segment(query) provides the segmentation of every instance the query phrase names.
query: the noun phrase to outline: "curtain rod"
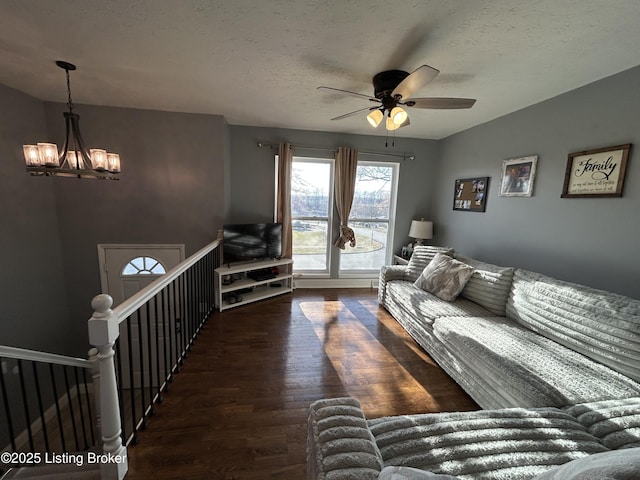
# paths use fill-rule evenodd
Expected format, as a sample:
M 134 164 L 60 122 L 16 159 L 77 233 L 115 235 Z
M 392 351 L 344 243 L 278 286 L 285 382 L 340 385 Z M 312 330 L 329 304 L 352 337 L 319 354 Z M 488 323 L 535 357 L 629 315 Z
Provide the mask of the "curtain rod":
M 398 157 L 403 159 L 414 160 L 416 155 L 403 153 L 401 154 L 387 153 L 364 151 L 358 151 L 361 153 L 368 155 L 379 156 Z M 297 148 L 311 150 L 332 151 L 336 151 L 336 148 L 322 147 L 302 145 L 293 145 L 292 143 L 291 148 Z M 278 148 L 280 144 L 275 144 L 257 141 L 257 147 L 263 147 Z

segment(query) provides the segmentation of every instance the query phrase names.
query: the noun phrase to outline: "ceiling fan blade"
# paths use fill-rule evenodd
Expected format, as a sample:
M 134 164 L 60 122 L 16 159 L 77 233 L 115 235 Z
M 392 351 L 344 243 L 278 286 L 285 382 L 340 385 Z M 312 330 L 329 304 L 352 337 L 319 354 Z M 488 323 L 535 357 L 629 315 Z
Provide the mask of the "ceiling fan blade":
M 339 120 L 347 118 L 358 114 L 364 111 L 370 110 L 374 110 L 380 107 L 364 107 L 366 108 L 359 109 L 355 111 L 353 111 L 331 119 L 332 120 Z
M 435 98 L 419 98 L 411 99 L 406 102 L 400 102 L 408 107 L 427 109 L 467 109 L 472 107 L 475 103 L 477 99 L 459 98 L 433 97 Z
M 427 65 L 423 65 L 415 70 L 404 79 L 393 91 L 391 95 L 393 97 L 399 96 L 404 100 L 408 99 L 418 90 L 434 79 L 440 72 L 436 69 Z
M 372 101 L 380 102 L 379 101 L 379 100 L 374 97 L 367 95 L 349 91 L 344 90 L 331 87 L 321 86 L 317 87 L 318 90 L 326 90 L 340 93 L 358 97 L 361 98 L 366 98 Z

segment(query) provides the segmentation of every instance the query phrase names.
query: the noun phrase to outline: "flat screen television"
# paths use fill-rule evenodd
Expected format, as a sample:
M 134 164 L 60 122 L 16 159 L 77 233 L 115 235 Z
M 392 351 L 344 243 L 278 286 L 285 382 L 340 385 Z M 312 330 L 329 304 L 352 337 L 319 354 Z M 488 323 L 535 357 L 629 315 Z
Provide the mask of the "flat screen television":
M 279 258 L 282 254 L 282 223 L 263 223 L 261 224 L 227 224 L 223 225 L 223 253 L 224 263 L 233 263 L 274 258 Z

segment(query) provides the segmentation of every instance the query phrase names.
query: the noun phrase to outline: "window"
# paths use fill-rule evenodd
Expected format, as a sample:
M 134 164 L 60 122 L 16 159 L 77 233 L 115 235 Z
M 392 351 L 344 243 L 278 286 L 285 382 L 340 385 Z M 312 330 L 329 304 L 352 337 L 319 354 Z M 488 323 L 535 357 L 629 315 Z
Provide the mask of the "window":
M 164 267 L 160 262 L 160 261 L 152 257 L 146 256 L 140 256 L 142 257 L 137 257 L 129 261 L 125 266 L 122 272 L 122 276 L 141 275 L 161 275 L 167 273 Z
M 350 227 L 354 230 L 356 237 L 356 248 L 348 247 L 340 252 L 340 273 L 352 273 L 357 274 L 378 272 L 381 266 L 390 263 L 396 200 L 398 163 L 358 161 L 357 176 L 354 197 L 349 222 Z
M 295 271 L 306 271 L 318 274 L 329 274 L 330 247 L 333 204 L 333 160 L 297 157 L 293 157 L 291 187 L 292 234 L 292 244 L 294 267 Z

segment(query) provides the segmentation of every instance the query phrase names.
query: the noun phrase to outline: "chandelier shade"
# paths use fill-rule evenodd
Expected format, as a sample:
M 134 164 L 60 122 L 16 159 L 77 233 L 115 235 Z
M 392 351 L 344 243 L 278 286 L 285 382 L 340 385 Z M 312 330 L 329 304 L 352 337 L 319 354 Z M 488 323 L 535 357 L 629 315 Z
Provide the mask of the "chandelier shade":
M 74 107 L 71 96 L 69 71 L 77 70 L 75 65 L 62 61 L 56 61 L 56 65 L 66 71 L 68 99 L 67 105 L 68 111 L 63 113 L 66 126 L 66 135 L 64 145 L 60 151 L 55 143 L 42 142 L 34 145 L 23 145 L 23 151 L 27 172 L 36 176 L 62 176 L 82 178 L 92 178 L 117 180 L 121 170 L 119 154 L 96 148 L 87 149 L 79 129 L 79 115 L 73 112 Z

